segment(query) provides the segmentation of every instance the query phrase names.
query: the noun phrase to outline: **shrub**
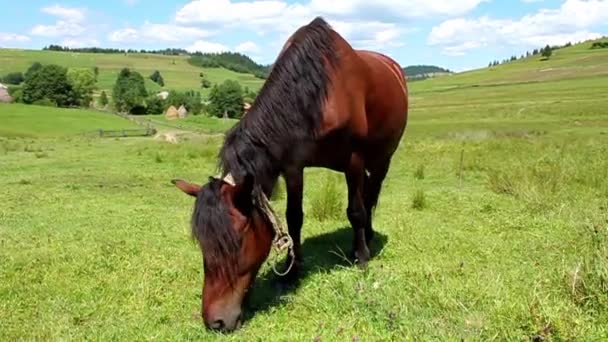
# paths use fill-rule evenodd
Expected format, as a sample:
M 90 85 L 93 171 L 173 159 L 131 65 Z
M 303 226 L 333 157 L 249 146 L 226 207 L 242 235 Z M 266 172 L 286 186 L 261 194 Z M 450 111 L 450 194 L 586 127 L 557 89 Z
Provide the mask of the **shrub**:
M 144 104 L 147 94 L 143 77 L 137 72 L 124 67 L 119 74 L 113 89 L 113 99 L 117 110 L 121 112 L 131 112 L 136 107 L 144 106 Z
M 21 84 L 24 80 L 24 76 L 23 73 L 19 72 L 14 72 L 8 74 L 1 78 L 2 82 L 8 84 L 17 85 Z
M 32 103 L 40 100 L 47 99 L 51 100 L 58 106 L 65 107 L 79 104 L 78 94 L 74 89 L 68 78 L 66 68 L 56 65 L 45 65 L 39 69 L 30 73 L 28 78 L 26 77 L 23 89 L 23 102 L 28 103 Z

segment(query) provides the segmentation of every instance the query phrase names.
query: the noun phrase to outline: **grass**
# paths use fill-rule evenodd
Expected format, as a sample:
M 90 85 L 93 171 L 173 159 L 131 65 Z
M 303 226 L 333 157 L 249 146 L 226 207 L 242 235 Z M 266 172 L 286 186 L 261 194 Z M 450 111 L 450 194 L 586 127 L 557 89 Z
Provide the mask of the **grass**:
M 111 114 L 87 110 L 77 109 L 68 109 L 18 104 L 0 104 L 0 136 L 9 137 L 55 137 L 92 132 L 99 129 L 111 130 L 130 129 L 135 129 L 139 128 L 135 124 Z
M 105 139 L 78 137 L 44 137 L 55 127 L 42 127 L 36 137 L 4 137 L 0 142 L 0 312 L 0 340 L 62 340 L 66 339 L 127 340 L 315 340 L 468 340 L 607 340 L 608 336 L 608 167 L 608 99 L 603 95 L 608 76 L 581 75 L 571 80 L 552 79 L 537 83 L 469 86 L 469 75 L 451 76 L 452 87 L 446 90 L 444 78 L 411 83 L 413 104 L 406 136 L 394 156 L 374 218 L 376 236 L 371 248 L 374 258 L 363 272 L 342 258 L 350 252 L 352 232 L 342 203 L 327 198 L 347 199 L 344 178 L 324 169 L 306 169 L 305 176 L 303 245 L 305 274 L 297 291 L 279 291 L 269 265 L 263 267 L 247 307 L 248 319 L 241 330 L 226 337 L 205 331 L 199 318 L 202 277 L 201 253 L 190 237 L 189 224 L 193 201 L 169 183 L 174 177 L 202 183 L 215 172 L 215 159 L 222 137 L 197 135 L 177 145 L 145 138 Z M 286 196 L 277 196 L 273 202 L 276 212 L 285 212 Z M 411 207 L 420 196 L 426 204 L 422 211 Z
M 264 81 L 249 74 L 239 74 L 223 68 L 201 68 L 190 65 L 186 56 L 167 56 L 151 54 L 102 54 L 12 49 L 0 49 L 0 76 L 10 72 L 25 71 L 32 63 L 37 62 L 44 64 L 56 64 L 66 67 L 99 67 L 98 83 L 99 93 L 104 89 L 110 95 L 118 73 L 123 67 L 128 67 L 140 72 L 146 81 L 146 88 L 149 92 L 162 90 L 159 86 L 148 78 L 155 70 L 159 70 L 164 79 L 165 85 L 164 89 L 172 89 L 181 91 L 192 90 L 200 90 L 202 94 L 206 96 L 210 89 L 201 89 L 199 73 L 203 72 L 211 83 L 220 83 L 227 79 L 237 80 L 242 86 L 246 86 L 253 90 L 259 89 Z

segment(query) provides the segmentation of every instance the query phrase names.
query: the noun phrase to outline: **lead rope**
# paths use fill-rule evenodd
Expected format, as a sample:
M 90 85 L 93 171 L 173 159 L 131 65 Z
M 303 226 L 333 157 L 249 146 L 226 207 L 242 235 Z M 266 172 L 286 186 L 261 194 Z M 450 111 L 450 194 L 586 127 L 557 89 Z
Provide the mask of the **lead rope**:
M 285 231 L 284 227 L 273 212 L 267 208 L 270 208 L 269 201 L 266 195 L 262 191 L 262 198 L 264 202 L 264 210 L 267 217 L 268 217 L 275 232 L 275 236 L 273 240 L 273 245 L 277 252 L 274 262 L 272 264 L 272 268 L 276 275 L 281 276 L 281 277 L 287 275 L 293 267 L 295 260 L 295 255 L 293 249 L 293 241 L 290 235 Z M 286 248 L 288 251 L 288 257 L 290 261 L 289 265 L 284 273 L 277 272 L 276 266 L 279 262 L 280 255 Z
M 270 202 L 265 193 L 262 190 L 263 209 L 264 213 L 270 221 L 275 234 L 272 244 L 277 252 L 277 255 L 271 265 L 274 272 L 280 277 L 287 275 L 293 267 L 295 260 L 295 255 L 293 249 L 293 241 L 290 235 L 285 231 L 284 227 L 270 208 Z M 281 273 L 276 269 L 280 255 L 285 249 L 288 249 L 288 256 L 291 261 L 285 272 Z M 234 180 L 231 174 L 229 172 L 222 180 L 231 186 L 235 186 Z M 219 179 L 221 177 L 215 177 Z

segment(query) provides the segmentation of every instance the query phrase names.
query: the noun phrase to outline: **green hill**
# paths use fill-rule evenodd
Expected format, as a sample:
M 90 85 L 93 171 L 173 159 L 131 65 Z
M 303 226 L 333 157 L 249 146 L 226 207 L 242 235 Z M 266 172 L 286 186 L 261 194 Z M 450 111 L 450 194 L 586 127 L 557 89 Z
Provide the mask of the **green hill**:
M 447 75 L 453 73 L 450 70 L 436 66 L 428 65 L 414 65 L 412 66 L 408 66 L 403 69 L 405 73 L 408 80 L 413 81 L 422 80 L 439 76 Z
M 189 63 L 189 56 L 183 55 L 176 56 L 145 53 L 92 53 L 36 50 L 0 49 L 0 75 L 4 75 L 10 72 L 25 72 L 32 63 L 37 62 L 44 64 L 55 64 L 67 67 L 99 67 L 98 85 L 100 90 L 111 91 L 119 71 L 124 67 L 128 67 L 141 73 L 146 79 L 146 88 L 150 91 L 157 91 L 162 88 L 148 78 L 155 70 L 159 70 L 164 79 L 165 85 L 164 89 L 172 89 L 182 91 L 200 89 L 204 95 L 208 94 L 208 89 L 201 89 L 199 73 L 203 72 L 206 78 L 212 83 L 220 83 L 227 79 L 237 80 L 242 86 L 246 86 L 253 90 L 258 90 L 264 81 L 251 74 L 239 73 L 223 68 L 202 68 Z
M 586 42 L 555 50 L 550 58 L 546 60 L 540 55 L 532 56 L 496 66 L 455 74 L 449 76 L 417 83 L 416 87 L 421 91 L 432 91 L 469 87 L 492 86 L 535 82 L 533 83 L 585 78 L 601 78 L 605 79 L 608 74 L 608 49 L 592 49 L 593 44 L 599 41 Z

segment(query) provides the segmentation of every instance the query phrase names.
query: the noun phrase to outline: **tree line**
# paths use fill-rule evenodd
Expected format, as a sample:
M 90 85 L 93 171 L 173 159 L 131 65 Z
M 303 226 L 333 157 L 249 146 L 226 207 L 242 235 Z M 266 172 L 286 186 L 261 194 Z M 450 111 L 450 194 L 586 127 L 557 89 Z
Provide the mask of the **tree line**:
M 260 79 L 265 79 L 268 75 L 270 66 L 260 65 L 246 55 L 237 52 L 205 53 L 199 52 L 191 53 L 183 49 L 170 48 L 154 50 L 139 49 L 141 50 L 91 47 L 75 48 L 57 45 L 44 46 L 43 50 L 51 51 L 108 54 L 135 54 L 139 53 L 146 54 L 173 55 L 171 56 L 183 55 L 190 56 L 188 62 L 193 65 L 201 67 L 222 67 L 238 73 L 249 73 Z
M 247 56 L 243 54 L 234 52 L 210 53 L 195 52 L 189 59 L 189 63 L 195 66 L 209 68 L 215 68 L 222 67 L 238 73 L 249 73 L 261 79 L 265 79 L 268 75 L 270 68 L 269 66 L 264 66 L 257 63 Z
M 97 47 L 85 47 L 79 48 L 56 45 L 51 44 L 51 45 L 43 47 L 42 50 L 49 51 L 71 52 L 88 53 L 118 54 L 133 53 L 151 54 L 168 55 L 176 56 L 179 55 L 189 55 L 190 53 L 184 49 L 170 48 L 156 50 L 152 50 L 140 49 L 141 50 L 129 49 L 103 48 Z
M 183 105 L 190 114 L 197 115 L 203 113 L 214 116 L 221 117 L 240 118 L 243 112 L 245 102 L 253 103 L 257 94 L 233 80 L 227 80 L 222 83 L 213 85 L 201 74 L 201 88 L 211 88 L 208 101 L 204 102 L 200 91 L 193 90 L 182 92 L 170 90 L 166 98 L 162 97 L 157 93 L 146 90 L 144 77 L 138 72 L 128 68 L 124 68 L 120 71 L 110 94 L 103 90 L 100 94 L 97 102 L 93 101 L 93 93 L 98 90 L 97 81 L 99 73 L 99 68 L 67 68 L 53 64 L 43 65 L 35 61 L 25 72 L 12 72 L 1 78 L 8 79 L 13 86 L 8 88 L 15 101 L 27 104 L 61 107 L 75 107 L 88 108 L 95 105 L 105 109 L 109 107 L 117 112 L 135 114 L 162 114 L 171 106 L 179 107 Z M 156 69 L 148 78 L 164 87 L 164 80 L 160 72 Z
M 553 55 L 553 51 L 564 48 L 572 46 L 571 42 L 567 43 L 563 45 L 550 46 L 548 43 L 545 47 L 535 49 L 531 51 L 528 51 L 520 56 L 519 57 L 515 55 L 501 61 L 496 60 L 489 63 L 487 67 L 491 67 L 512 62 L 518 60 L 540 55 L 545 60 L 549 59 Z

